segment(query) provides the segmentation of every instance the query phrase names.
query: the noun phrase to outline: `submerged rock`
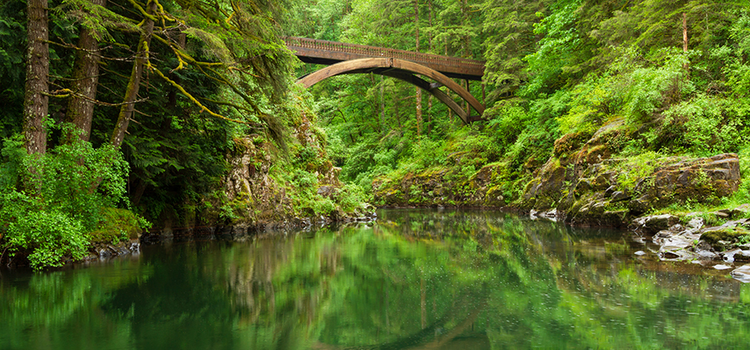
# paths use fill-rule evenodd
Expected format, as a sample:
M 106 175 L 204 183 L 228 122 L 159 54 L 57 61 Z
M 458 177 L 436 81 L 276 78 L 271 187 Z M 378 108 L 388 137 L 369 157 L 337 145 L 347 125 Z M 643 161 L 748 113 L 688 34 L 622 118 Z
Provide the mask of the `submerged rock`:
M 98 244 L 90 250 L 88 255 L 82 259 L 84 261 L 105 260 L 119 256 L 130 255 L 136 255 L 140 253 L 140 242 L 136 239 L 125 241 L 113 244 L 112 243 L 106 244 Z
M 663 260 L 673 261 L 692 260 L 720 260 L 728 265 L 738 262 L 750 262 L 750 244 L 746 244 L 750 239 L 750 234 L 745 226 L 750 224 L 749 219 L 743 219 L 727 222 L 720 226 L 712 227 L 703 227 L 704 219 L 694 217 L 684 226 L 678 223 L 656 233 L 651 238 L 653 243 L 659 245 L 658 256 Z M 648 222 L 653 222 L 651 228 L 664 226 L 674 219 L 664 216 L 650 216 L 635 220 L 636 228 L 640 228 L 642 232 L 651 232 L 646 228 Z
M 546 220 L 554 222 L 557 222 L 557 212 L 556 210 L 552 210 L 544 212 L 539 212 L 535 210 L 531 210 L 530 213 L 530 218 L 533 220 Z
M 750 283 L 750 264 L 746 265 L 744 265 L 732 271 L 730 274 L 733 278 L 741 282 L 746 283 Z

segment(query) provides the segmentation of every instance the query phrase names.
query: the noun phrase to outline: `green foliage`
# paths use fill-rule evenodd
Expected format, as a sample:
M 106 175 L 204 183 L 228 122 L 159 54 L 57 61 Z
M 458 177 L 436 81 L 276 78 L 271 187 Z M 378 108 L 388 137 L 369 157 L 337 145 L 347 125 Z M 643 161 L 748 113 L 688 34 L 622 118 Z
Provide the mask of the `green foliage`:
M 684 121 L 685 132 L 684 138 L 689 148 L 693 153 L 705 156 L 722 152 L 736 152 L 740 146 L 746 143 L 749 135 L 745 125 L 744 117 L 749 106 L 744 103 L 736 104 L 724 99 L 702 95 L 693 99 L 675 106 L 665 113 L 667 118 L 671 118 L 673 123 L 678 120 Z
M 104 209 L 122 204 L 128 206 L 128 201 L 125 195 L 128 167 L 121 154 L 110 145 L 95 149 L 88 143 L 76 138 L 73 143 L 58 146 L 45 155 L 25 155 L 20 135 L 5 141 L 2 153 L 4 157 L 2 177 L 3 195 L 0 199 L 0 219 L 4 231 L 4 245 L 13 252 L 28 251 L 30 264 L 34 269 L 61 266 L 66 259 L 78 260 L 84 256 L 89 240 L 89 233 L 97 228 L 104 218 Z M 21 181 L 25 186 L 23 190 L 18 186 Z
M 421 166 L 423 168 L 427 168 L 440 165 L 445 162 L 446 154 L 440 142 L 434 141 L 426 137 L 420 137 L 414 142 L 412 150 L 414 157 L 412 160 L 407 161 L 409 164 Z
M 3 208 L 0 214 L 4 221 L 10 219 L 7 224 L 6 235 L 7 245 L 15 252 L 23 250 L 32 252 L 28 255 L 31 267 L 37 270 L 48 267 L 57 267 L 62 266 L 66 259 L 79 260 L 85 256 L 88 240 L 86 233 L 81 221 L 55 209 L 51 211 L 41 210 L 36 210 L 34 200 L 18 192 L 13 192 L 3 196 L 0 200 Z M 10 212 L 17 212 L 22 211 L 26 213 L 20 216 L 9 216 Z
M 0 137 L 5 138 L 9 137 L 16 132 L 20 132 L 23 124 L 22 120 L 23 90 L 25 79 L 23 67 L 26 46 L 25 15 L 26 1 L 5 1 L 0 4 L 0 77 L 3 82 L 0 92 L 0 98 L 3 102 L 4 106 L 0 120 Z
M 606 76 L 600 77 L 591 77 L 585 81 L 575 86 L 571 93 L 570 110 L 564 115 L 557 120 L 560 125 L 560 131 L 564 134 L 576 132 L 582 132 L 592 134 L 602 125 L 602 123 L 612 116 L 614 95 L 615 87 L 610 76 Z
M 515 143 L 519 136 L 534 120 L 532 114 L 525 108 L 516 101 L 504 101 L 496 103 L 489 109 L 485 111 L 485 115 L 489 120 L 487 123 L 487 132 L 492 138 L 492 146 L 497 147 L 497 151 L 502 155 L 512 145 Z
M 566 78 L 570 75 L 572 67 L 576 60 L 576 55 L 581 54 L 579 49 L 580 41 L 579 34 L 574 25 L 578 19 L 578 9 L 582 2 L 581 0 L 556 1 L 550 6 L 551 12 L 538 23 L 534 25 L 534 34 L 544 34 L 538 42 L 536 50 L 524 58 L 529 64 L 529 69 L 535 73 L 526 88 L 524 93 L 532 96 L 539 93 L 551 93 L 567 84 Z M 536 14 L 542 17 L 542 12 Z
M 664 106 L 681 100 L 684 87 L 683 80 L 688 62 L 687 56 L 674 50 L 665 50 L 664 53 L 666 57 L 662 64 L 654 67 L 636 67 L 630 71 L 621 73 L 626 80 L 624 90 L 619 97 L 622 101 L 624 114 L 628 123 L 635 125 L 650 121 L 654 113 Z M 618 66 L 632 67 L 632 63 L 618 62 Z
M 151 224 L 127 209 L 111 208 L 103 208 L 102 221 L 99 222 L 98 228 L 90 233 L 90 240 L 92 244 L 116 244 L 120 242 L 137 239 L 144 228 L 149 228 Z
M 286 32 L 290 32 L 297 36 L 311 38 L 333 41 L 337 41 L 343 29 L 341 23 L 343 18 L 351 9 L 351 0 L 344 1 L 336 0 L 301 0 L 293 2 L 289 17 L 285 23 L 284 27 Z
M 488 100 L 494 101 L 500 98 L 512 96 L 530 77 L 532 73 L 528 69 L 528 62 L 523 58 L 534 53 L 535 44 L 538 37 L 534 32 L 534 27 L 541 19 L 536 15 L 544 11 L 547 1 L 525 1 L 521 2 L 499 1 L 484 1 L 482 8 L 486 18 L 482 24 L 482 32 L 485 38 L 482 44 L 484 48 L 484 58 L 486 59 L 484 81 L 490 84 Z M 504 20 L 493 20 L 501 17 Z
M 616 164 L 615 167 L 619 175 L 617 179 L 618 185 L 627 190 L 633 190 L 636 185 L 639 181 L 648 181 L 648 177 L 652 175 L 657 166 L 659 166 L 659 159 L 663 157 L 663 155 L 652 151 L 650 152 L 644 152 L 637 155 L 632 155 L 621 162 Z
M 362 187 L 352 184 L 346 184 L 337 194 L 337 203 L 344 212 L 351 213 L 357 212 L 358 210 L 362 209 L 362 204 L 367 202 L 371 199 Z

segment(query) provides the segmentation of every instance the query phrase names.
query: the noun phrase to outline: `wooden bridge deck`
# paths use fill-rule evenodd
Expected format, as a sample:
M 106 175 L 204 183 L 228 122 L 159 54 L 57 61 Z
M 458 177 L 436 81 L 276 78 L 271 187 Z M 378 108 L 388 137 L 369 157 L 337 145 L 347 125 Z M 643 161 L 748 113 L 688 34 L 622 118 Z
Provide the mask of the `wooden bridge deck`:
M 285 41 L 288 48 L 293 51 L 303 62 L 329 65 L 344 61 L 365 58 L 393 58 L 411 61 L 431 68 L 449 77 L 470 80 L 480 80 L 484 72 L 484 62 L 475 60 L 437 55 L 385 48 L 312 39 L 296 37 L 286 37 Z

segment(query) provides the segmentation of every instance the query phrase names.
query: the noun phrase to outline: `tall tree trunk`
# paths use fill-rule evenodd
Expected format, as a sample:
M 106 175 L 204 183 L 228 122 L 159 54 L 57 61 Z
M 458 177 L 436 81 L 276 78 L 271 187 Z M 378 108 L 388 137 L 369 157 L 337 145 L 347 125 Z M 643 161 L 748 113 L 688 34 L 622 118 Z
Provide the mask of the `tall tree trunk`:
M 382 75 L 380 77 L 380 119 L 381 135 L 384 136 L 386 132 L 385 113 L 384 86 L 384 79 Z
M 149 51 L 151 36 L 153 32 L 154 22 L 150 18 L 146 17 L 141 25 L 141 35 L 139 41 L 138 49 L 133 67 L 124 98 L 124 103 L 120 110 L 117 122 L 111 138 L 111 142 L 115 147 L 119 148 L 123 141 L 129 122 L 132 117 L 134 111 L 144 67 L 149 59 Z M 146 11 L 148 15 L 153 15 L 157 9 L 157 1 L 149 0 Z
M 429 33 L 428 34 L 428 41 L 429 45 L 430 53 L 434 53 L 432 50 L 434 49 L 433 44 L 433 33 L 434 29 L 432 28 L 433 24 L 433 11 L 432 0 L 428 0 L 429 17 L 429 26 L 431 29 Z
M 429 26 L 432 30 L 428 33 L 429 49 L 429 53 L 434 53 L 433 36 L 433 13 L 432 0 L 428 0 L 429 16 Z M 430 132 L 429 127 L 430 129 L 431 122 L 433 103 L 433 96 L 431 93 L 428 97 L 427 110 L 428 125 L 426 128 L 425 132 L 428 133 Z
M 417 87 L 416 90 L 416 113 L 417 131 L 417 135 L 421 135 L 422 119 L 422 92 L 421 88 Z M 414 1 L 415 20 L 415 25 L 416 52 L 419 52 L 420 47 L 419 28 L 419 5 L 418 0 Z
M 467 58 L 471 58 L 470 42 L 470 38 L 469 35 L 465 35 L 464 38 L 464 56 Z M 468 25 L 469 21 L 468 0 L 464 0 L 462 9 L 463 19 L 464 22 L 463 25 Z
M 80 34 L 78 45 L 79 50 L 76 55 L 73 77 L 74 79 L 70 89 L 75 93 L 69 100 L 66 117 L 66 121 L 73 123 L 75 125 L 81 139 L 85 141 L 89 141 L 94 109 L 94 101 L 96 97 L 99 74 L 99 64 L 98 60 L 99 52 L 98 42 L 92 30 L 86 28 L 82 28 Z M 89 0 L 94 5 L 106 6 L 106 0 Z M 69 135 L 68 141 L 71 141 L 73 135 Z
M 24 126 L 25 146 L 28 154 L 45 154 L 47 144 L 45 122 L 48 112 L 48 85 L 49 63 L 47 0 L 27 0 L 27 16 L 28 20 L 27 31 L 28 44 L 24 104 Z
M 683 29 L 683 52 L 687 53 L 688 49 L 688 38 L 687 17 L 687 13 L 683 13 L 683 19 L 682 23 Z

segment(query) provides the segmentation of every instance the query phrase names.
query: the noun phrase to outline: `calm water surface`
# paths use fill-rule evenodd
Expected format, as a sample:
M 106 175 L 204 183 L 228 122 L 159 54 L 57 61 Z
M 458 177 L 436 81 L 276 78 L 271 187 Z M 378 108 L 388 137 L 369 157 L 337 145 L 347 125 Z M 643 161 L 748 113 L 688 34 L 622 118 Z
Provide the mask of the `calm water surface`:
M 750 287 L 730 278 L 727 273 L 695 265 L 658 262 L 651 253 L 641 257 L 632 253 L 649 248 L 631 241 L 625 232 L 571 229 L 554 223 L 530 221 L 507 213 L 480 211 L 381 210 L 377 224 L 304 231 L 266 239 L 247 238 L 231 241 L 190 241 L 143 247 L 142 254 L 56 272 L 38 274 L 3 270 L 0 280 L 0 349 L 504 349 L 547 348 L 581 349 L 750 348 Z

